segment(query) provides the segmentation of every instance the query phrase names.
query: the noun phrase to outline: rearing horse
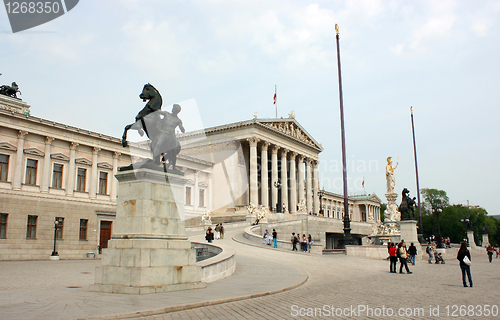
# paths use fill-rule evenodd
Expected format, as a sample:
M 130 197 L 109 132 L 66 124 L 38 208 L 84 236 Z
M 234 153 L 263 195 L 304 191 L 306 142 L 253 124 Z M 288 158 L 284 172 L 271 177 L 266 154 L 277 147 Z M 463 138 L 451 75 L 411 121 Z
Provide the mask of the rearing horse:
M 135 118 L 135 123 L 125 126 L 124 131 L 122 138 L 122 143 L 123 147 L 128 147 L 127 138 L 127 131 L 131 129 L 138 131 L 142 137 L 145 131 L 149 139 L 153 138 L 149 134 L 147 123 L 151 121 L 147 121 L 146 117 L 151 114 L 161 109 L 162 103 L 162 98 L 159 92 L 155 87 L 148 83 L 144 87 L 142 93 L 138 96 L 144 101 L 149 100 L 143 109 L 139 112 Z

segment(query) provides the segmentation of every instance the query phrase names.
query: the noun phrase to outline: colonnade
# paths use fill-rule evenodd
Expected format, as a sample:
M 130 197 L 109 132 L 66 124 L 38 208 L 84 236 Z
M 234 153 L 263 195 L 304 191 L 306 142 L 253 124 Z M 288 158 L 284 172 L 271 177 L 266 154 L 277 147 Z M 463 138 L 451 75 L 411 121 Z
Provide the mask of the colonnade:
M 319 199 L 317 194 L 319 190 L 318 163 L 319 161 L 307 156 L 291 150 L 275 145 L 271 146 L 270 142 L 251 137 L 247 139 L 250 146 L 250 165 L 249 184 L 250 204 L 274 208 L 279 204 L 280 208 L 284 203 L 289 213 L 296 213 L 298 204 L 305 198 L 307 212 L 317 213 L 319 210 Z M 269 150 L 271 153 L 271 168 L 268 167 L 269 155 Z M 260 167 L 258 161 L 258 150 L 260 146 Z M 279 202 L 278 194 L 280 191 L 281 201 Z M 260 168 L 260 182 L 259 179 L 259 166 Z M 271 178 L 269 180 L 269 171 Z

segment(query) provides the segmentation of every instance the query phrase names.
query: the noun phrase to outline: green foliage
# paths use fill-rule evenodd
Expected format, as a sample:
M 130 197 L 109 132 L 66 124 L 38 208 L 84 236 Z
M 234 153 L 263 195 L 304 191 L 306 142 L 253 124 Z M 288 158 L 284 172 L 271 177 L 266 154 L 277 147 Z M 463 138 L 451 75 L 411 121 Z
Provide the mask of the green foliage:
M 384 213 L 387 208 L 387 204 L 383 203 L 382 202 L 380 209 L 380 213 L 381 221 L 383 222 L 385 218 L 385 214 Z
M 445 207 L 449 206 L 449 199 L 445 191 L 436 189 L 425 188 L 421 189 L 421 194 L 424 200 L 424 204 L 423 208 L 427 211 L 431 212 L 433 207 L 435 209 L 440 208 L 444 209 Z

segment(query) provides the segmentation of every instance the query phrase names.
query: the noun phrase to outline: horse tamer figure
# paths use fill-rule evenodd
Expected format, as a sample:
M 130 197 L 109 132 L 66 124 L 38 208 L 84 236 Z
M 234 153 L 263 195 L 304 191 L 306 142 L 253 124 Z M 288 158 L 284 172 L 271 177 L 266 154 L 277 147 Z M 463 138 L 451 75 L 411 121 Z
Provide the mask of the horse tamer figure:
M 18 86 L 16 82 L 12 82 L 12 84 L 11 86 L 5 85 L 0 86 L 0 94 L 3 95 L 14 98 L 18 98 L 17 95 L 18 91 L 21 95 L 21 93 Z
M 415 201 L 416 197 L 410 198 L 409 195 L 410 191 L 406 188 L 404 188 L 402 192 L 402 199 L 401 203 L 399 207 L 399 211 L 401 214 L 401 220 L 407 220 L 414 219 L 415 217 L 414 211 Z
M 145 133 L 151 141 L 150 148 L 153 154 L 153 162 L 157 165 L 164 164 L 165 169 L 170 167 L 176 171 L 176 158 L 182 148 L 175 135 L 175 130 L 178 126 L 183 134 L 185 131 L 182 122 L 177 116 L 181 109 L 180 105 L 174 104 L 171 112 L 161 111 L 162 102 L 162 98 L 158 90 L 148 83 L 144 87 L 142 92 L 139 96 L 144 102 L 149 100 L 145 106 L 138 114 L 135 119 L 135 123 L 126 126 L 122 138 L 122 144 L 125 148 L 128 145 L 127 140 L 127 133 L 129 129 L 137 130 L 142 137 Z

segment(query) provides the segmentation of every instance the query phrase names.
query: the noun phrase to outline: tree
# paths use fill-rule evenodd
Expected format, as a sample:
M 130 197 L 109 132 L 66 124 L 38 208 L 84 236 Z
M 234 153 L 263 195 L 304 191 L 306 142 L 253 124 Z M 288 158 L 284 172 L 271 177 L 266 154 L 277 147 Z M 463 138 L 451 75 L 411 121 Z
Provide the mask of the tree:
M 432 209 L 436 209 L 439 208 L 443 209 L 448 206 L 449 206 L 449 199 L 445 191 L 444 190 L 432 189 L 428 188 L 425 188 L 421 189 L 421 195 L 422 195 L 424 199 L 424 204 L 423 208 L 432 212 Z
M 385 220 L 385 215 L 384 213 L 387 208 L 387 204 L 383 203 L 382 202 L 380 209 L 380 218 L 382 222 Z

